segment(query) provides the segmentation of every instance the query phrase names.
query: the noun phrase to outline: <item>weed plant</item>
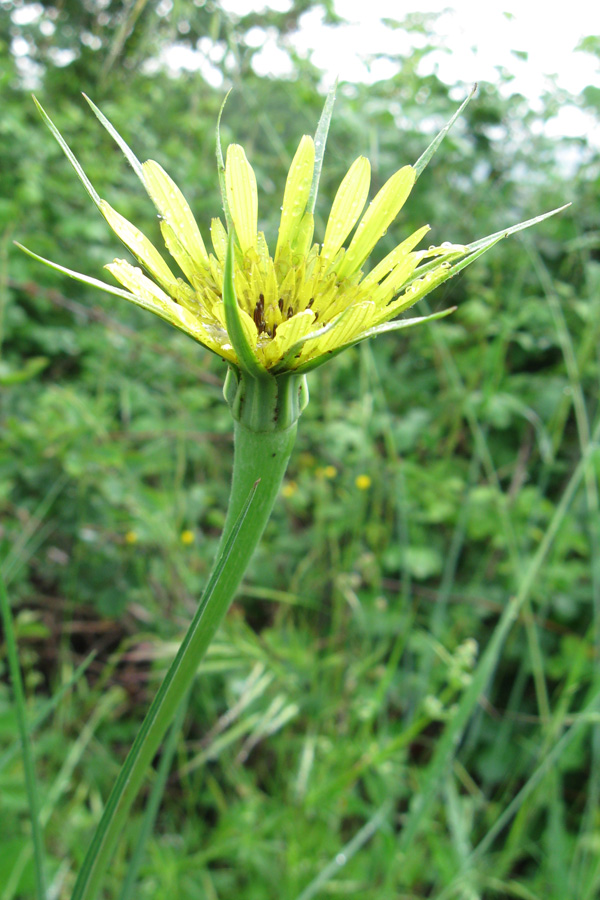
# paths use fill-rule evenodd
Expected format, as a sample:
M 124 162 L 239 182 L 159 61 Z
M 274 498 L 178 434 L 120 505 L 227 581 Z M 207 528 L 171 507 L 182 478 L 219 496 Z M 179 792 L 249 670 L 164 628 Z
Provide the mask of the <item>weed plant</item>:
M 599 179 L 597 154 L 584 140 L 558 146 L 536 135 L 535 122 L 553 115 L 553 97 L 540 115 L 526 110 L 523 98 L 486 87 L 420 181 L 414 207 L 406 208 L 407 229 L 431 220 L 439 234 L 462 241 L 572 199 L 573 213 L 544 223 L 543 231 L 502 246 L 431 298 L 432 310 L 457 304 L 455 315 L 428 327 L 345 352 L 315 378 L 282 496 L 229 616 L 199 670 L 180 728 L 166 742 L 119 846 L 104 896 L 194 900 L 328 897 L 592 899 L 598 892 L 600 556 L 598 490 L 598 242 L 594 214 Z M 101 220 L 94 220 L 51 141 L 41 136 L 13 58 L 4 50 L 6 65 L 1 91 L 0 315 L 2 344 L 1 551 L 27 694 L 50 896 L 66 899 L 128 747 L 195 609 L 224 523 L 232 450 L 229 414 L 220 394 L 224 367 L 184 337 L 121 303 L 41 272 L 10 248 L 17 237 L 51 257 L 56 246 L 83 271 L 98 271 L 114 249 Z M 103 107 L 120 131 L 143 131 L 142 145 L 164 164 L 177 157 L 187 195 L 199 217 L 219 204 L 212 173 L 213 130 L 221 96 L 193 74 L 172 80 L 127 69 L 128 49 L 105 77 Z M 438 128 L 454 109 L 446 87 L 432 76 L 420 81 L 408 61 L 396 78 L 369 88 L 348 87 L 329 137 L 330 170 L 321 190 L 330 197 L 353 150 L 372 143 L 380 180 L 393 169 L 402 125 L 402 159 L 419 157 L 424 105 Z M 276 86 L 246 72 L 224 128 L 249 135 L 266 194 L 279 191 L 301 120 L 310 131 L 320 108 L 316 73 L 297 63 L 303 79 Z M 0 899 L 29 900 L 36 895 L 31 829 L 12 693 L 5 670 L 0 685 Z M 120 182 L 128 218 L 142 222 L 149 213 L 113 148 L 89 124 L 75 90 L 98 96 L 96 62 L 85 55 L 75 65 L 46 68 L 41 99 L 60 96 L 63 114 L 78 131 L 77 150 L 101 188 Z M 167 784 L 134 884 L 126 880 L 154 790 Z M 597 96 L 590 90 L 578 102 L 597 115 Z M 566 153 L 583 164 L 565 176 Z

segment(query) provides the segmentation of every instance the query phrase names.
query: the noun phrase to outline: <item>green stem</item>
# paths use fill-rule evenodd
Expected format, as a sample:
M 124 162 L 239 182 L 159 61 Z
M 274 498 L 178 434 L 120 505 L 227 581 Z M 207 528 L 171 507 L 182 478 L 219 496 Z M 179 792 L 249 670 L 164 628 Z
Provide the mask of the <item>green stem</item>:
M 4 626 L 8 663 L 13 689 L 17 722 L 20 736 L 25 777 L 31 824 L 35 863 L 36 893 L 38 900 L 46 900 L 45 865 L 43 839 L 40 819 L 36 777 L 27 718 L 25 695 L 18 658 L 18 652 L 10 604 L 3 577 L 0 572 L 0 619 Z
M 129 810 L 143 782 L 145 775 L 186 692 L 195 677 L 199 663 L 223 619 L 266 525 L 285 472 L 296 434 L 296 422 L 281 430 L 255 432 L 239 420 L 235 422 L 235 448 L 232 486 L 226 523 L 213 572 L 195 615 L 176 657 L 163 681 L 116 781 L 76 882 L 71 900 L 93 900 L 100 889 L 117 841 L 127 818 Z M 276 413 L 272 421 L 281 421 Z

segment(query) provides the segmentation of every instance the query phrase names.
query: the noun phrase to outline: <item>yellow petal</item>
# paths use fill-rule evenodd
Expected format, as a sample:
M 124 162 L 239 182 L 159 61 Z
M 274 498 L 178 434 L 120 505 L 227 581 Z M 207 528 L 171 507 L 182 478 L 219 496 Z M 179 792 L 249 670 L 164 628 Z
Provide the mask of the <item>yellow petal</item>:
M 173 300 L 159 287 L 153 281 L 143 274 L 142 270 L 121 259 L 115 259 L 114 262 L 105 266 L 122 285 L 129 290 L 148 302 L 148 306 L 153 309 L 159 307 L 163 310 L 167 310 L 175 305 Z
M 219 326 L 218 322 L 200 316 L 197 311 L 193 313 L 174 301 L 136 267 L 124 260 L 117 259 L 106 267 L 122 285 L 132 292 L 132 302 L 154 313 L 172 325 L 183 331 L 208 348 L 222 357 L 232 362 L 236 361 L 235 354 L 228 345 L 228 337 L 225 328 Z
M 276 263 L 282 246 L 293 243 L 298 231 L 306 206 L 312 182 L 315 154 L 314 142 L 311 137 L 304 135 L 301 140 L 289 170 L 285 187 L 282 211 L 275 257 Z
M 196 260 L 192 259 L 187 250 L 181 243 L 177 234 L 167 222 L 163 218 L 160 222 L 160 227 L 166 247 L 169 253 L 176 261 L 188 280 L 192 282 L 197 275 L 201 275 L 207 271 L 197 264 Z
M 299 224 L 292 246 L 295 256 L 301 257 L 306 256 L 313 238 L 314 230 L 314 215 L 309 212 L 305 212 Z
M 142 166 L 144 184 L 160 215 L 186 252 L 187 256 L 184 262 L 189 268 L 190 263 L 201 268 L 205 268 L 208 262 L 206 249 L 196 221 L 186 200 L 177 186 L 159 164 L 149 159 Z M 183 271 L 185 272 L 185 265 L 175 256 Z
M 375 304 L 370 301 L 362 301 L 355 306 L 340 314 L 337 321 L 321 336 L 307 342 L 302 352 L 302 361 L 322 355 L 350 342 L 373 324 L 373 317 L 376 310 Z
M 322 255 L 331 258 L 339 251 L 348 235 L 356 223 L 364 207 L 368 194 L 370 183 L 370 164 L 368 159 L 360 156 L 352 165 L 340 185 L 332 206 L 327 225 L 322 251 Z
M 416 231 L 392 251 L 361 281 L 361 286 L 365 288 L 379 282 L 383 278 L 407 255 L 411 252 L 428 232 L 431 226 L 425 225 Z
M 422 277 L 412 282 L 398 298 L 380 310 L 377 319 L 373 324 L 378 325 L 392 318 L 412 306 L 419 300 L 452 276 L 448 266 L 441 266 L 429 272 Z
M 419 261 L 416 254 L 411 254 L 406 256 L 401 260 L 381 283 L 372 291 L 372 299 L 380 306 L 389 302 L 398 292 L 407 281 L 413 273 L 417 266 Z
M 266 345 L 264 351 L 265 365 L 270 366 L 282 358 L 291 347 L 311 330 L 315 316 L 311 310 L 304 310 L 278 325 L 275 338 Z
M 231 214 L 240 246 L 243 252 L 256 245 L 258 212 L 257 189 L 255 174 L 246 157 L 243 148 L 238 145 L 229 145 L 227 153 L 226 170 L 225 174 L 227 198 Z
M 242 327 L 246 338 L 251 348 L 255 350 L 257 345 L 258 331 L 253 319 L 243 308 L 239 307 L 239 314 Z M 222 301 L 213 307 L 213 313 L 216 319 L 223 328 L 226 329 L 226 322 L 224 306 Z
M 144 266 L 168 291 L 177 285 L 177 280 L 160 254 L 149 240 L 131 223 L 112 208 L 105 200 L 101 200 L 99 206 L 101 211 L 111 228 Z
M 339 276 L 346 277 L 359 270 L 379 240 L 383 235 L 404 204 L 415 182 L 415 170 L 410 166 L 405 166 L 394 174 L 380 190 L 369 206 L 359 225 L 350 245 L 344 257 L 337 270 Z
M 214 250 L 220 262 L 224 263 L 227 251 L 227 233 L 220 219 L 214 217 L 211 221 L 211 238 Z

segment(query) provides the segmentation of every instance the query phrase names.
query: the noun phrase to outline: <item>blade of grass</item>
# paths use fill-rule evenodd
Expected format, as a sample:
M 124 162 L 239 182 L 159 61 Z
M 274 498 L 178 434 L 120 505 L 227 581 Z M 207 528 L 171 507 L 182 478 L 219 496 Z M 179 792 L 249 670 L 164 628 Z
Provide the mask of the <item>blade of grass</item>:
M 60 799 L 72 784 L 73 774 L 91 740 L 100 724 L 112 710 L 122 702 L 122 693 L 120 689 L 114 688 L 102 694 L 89 719 L 79 733 L 76 740 L 70 748 L 59 772 L 49 790 L 40 811 L 39 815 L 41 826 L 45 827 L 57 806 Z M 15 900 L 20 880 L 23 872 L 31 855 L 31 845 L 26 845 L 23 851 L 19 854 L 7 883 L 3 886 L 3 892 L 0 896 L 0 900 Z
M 499 478 L 485 432 L 472 406 L 466 402 L 463 413 L 474 438 L 476 453 L 491 483 L 496 489 L 498 500 L 497 507 L 499 519 L 502 526 L 513 572 L 514 590 L 518 591 L 523 566 L 518 542 L 508 503 Z M 550 720 L 550 705 L 545 681 L 544 668 L 535 622 L 529 606 L 529 600 L 525 600 L 523 613 L 540 717 L 547 724 Z M 465 397 L 468 392 L 451 352 L 441 333 L 434 329 L 432 333 L 433 339 L 442 357 L 447 374 L 459 397 Z
M 464 865 L 451 884 L 447 886 L 437 898 L 437 900 L 449 900 L 457 883 L 457 879 L 462 877 L 467 867 L 485 854 L 491 847 L 496 838 L 521 808 L 524 802 L 540 784 L 548 772 L 552 772 L 554 766 L 560 759 L 562 754 L 577 736 L 585 725 L 596 725 L 600 708 L 600 694 L 599 692 L 577 717 L 575 721 L 544 758 L 522 788 L 504 810 L 484 837 L 469 855 Z
M 582 479 L 590 462 L 595 445 L 600 437 L 600 420 L 594 431 L 592 441 L 586 453 L 582 456 L 565 489 L 535 554 L 523 576 L 519 589 L 506 608 L 473 675 L 472 681 L 462 697 L 455 715 L 437 743 L 433 758 L 427 769 L 424 786 L 415 799 L 406 820 L 399 842 L 399 851 L 406 854 L 417 833 L 424 815 L 428 810 L 436 797 L 442 780 L 448 769 L 455 751 L 463 736 L 470 719 L 493 672 L 505 640 L 517 616 L 528 600 L 531 591 Z
M 302 892 L 296 900 L 310 900 L 318 894 L 324 887 L 339 871 L 373 836 L 381 826 L 391 811 L 391 803 L 387 800 L 369 820 L 327 865 L 319 874 Z
M 25 696 L 18 656 L 18 651 L 9 599 L 1 572 L 0 574 L 0 609 L 7 650 L 8 665 L 13 689 L 17 721 L 21 744 L 26 787 L 31 825 L 35 863 L 36 893 L 38 900 L 46 900 L 46 882 L 43 837 L 40 821 L 40 811 L 36 777 L 27 717 Z
M 130 860 L 128 864 L 127 872 L 118 900 L 132 900 L 136 886 L 137 877 L 143 860 L 147 843 L 152 833 L 169 774 L 188 706 L 189 696 L 189 691 L 180 706 L 172 725 L 164 746 L 153 787 L 148 801 L 139 834 Z
M 590 439 L 590 427 L 581 377 L 581 370 L 559 299 L 554 288 L 551 276 L 542 258 L 530 241 L 526 241 L 526 247 L 548 304 L 563 356 L 568 377 L 581 454 L 586 452 Z M 594 643 L 596 654 L 600 654 L 600 501 L 596 473 L 589 467 L 585 477 L 588 540 L 590 548 L 592 599 L 594 619 Z M 592 730 L 592 764 L 590 772 L 590 786 L 585 814 L 582 823 L 582 830 L 591 832 L 600 800 L 600 728 L 597 724 Z M 596 666 L 596 684 L 600 689 L 600 674 Z
M 28 543 L 42 524 L 55 500 L 65 486 L 69 477 L 63 473 L 51 484 L 46 493 L 21 531 L 12 546 L 3 563 L 3 575 L 6 585 L 9 584 L 18 567 Z
M 71 678 L 47 701 L 43 705 L 41 709 L 29 724 L 29 735 L 33 734 L 44 722 L 63 697 L 85 672 L 96 656 L 96 651 L 93 651 L 76 670 Z M 15 756 L 19 751 L 21 744 L 17 739 L 0 757 L 0 772 Z
M 212 636 L 211 629 L 219 624 L 221 610 L 205 613 L 219 589 L 221 575 L 225 571 L 237 539 L 254 499 L 258 481 L 244 502 L 228 534 L 200 604 L 175 659 L 163 681 L 121 770 L 110 795 L 75 885 L 71 900 L 89 900 L 97 896 L 106 869 L 131 805 L 141 785 L 147 769 L 159 746 L 163 736 L 195 673 L 204 646 Z

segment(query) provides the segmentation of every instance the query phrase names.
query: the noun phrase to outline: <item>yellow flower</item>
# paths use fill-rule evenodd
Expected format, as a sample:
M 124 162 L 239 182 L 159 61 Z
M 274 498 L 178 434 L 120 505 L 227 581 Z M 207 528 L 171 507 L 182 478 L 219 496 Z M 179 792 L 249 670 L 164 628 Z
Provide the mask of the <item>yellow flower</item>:
M 138 539 L 138 534 L 134 531 L 128 531 L 125 535 L 124 539 L 126 543 L 131 545 L 137 543 Z
M 356 477 L 355 482 L 356 487 L 361 491 L 365 491 L 369 489 L 371 485 L 372 481 L 369 475 L 365 474 L 361 474 Z
M 324 467 L 317 467 L 315 470 L 315 474 L 316 478 L 320 480 L 325 479 L 334 479 L 337 475 L 337 469 L 332 465 L 328 465 Z
M 180 538 L 181 542 L 185 545 L 189 545 L 193 543 L 195 539 L 194 531 L 187 529 L 181 532 Z
M 298 487 L 296 481 L 290 481 L 283 485 L 282 490 L 282 494 L 285 498 L 289 498 L 293 496 L 297 493 Z
M 393 174 L 364 209 L 370 189 L 370 162 L 362 155 L 352 163 L 334 198 L 321 244 L 313 241 L 313 212 L 333 97 L 329 97 L 315 140 L 303 135 L 287 175 L 275 252 L 271 253 L 266 236 L 258 230 L 258 192 L 255 174 L 241 145 L 229 145 L 225 163 L 217 146 L 227 229 L 218 217 L 212 220 L 210 231 L 212 250 L 208 249 L 184 195 L 157 161 L 140 162 L 103 114 L 89 101 L 95 113 L 121 147 L 158 210 L 165 247 L 183 275 L 176 274 L 146 236 L 97 194 L 69 147 L 41 107 L 42 114 L 104 218 L 143 268 L 119 257 L 106 266 L 125 291 L 43 260 L 59 271 L 123 297 L 165 319 L 234 366 L 253 375 L 308 372 L 342 350 L 379 333 L 406 327 L 450 312 L 414 319 L 392 320 L 508 234 L 541 220 L 543 216 L 467 245 L 445 243 L 422 250 L 416 249 L 430 228 L 426 224 L 405 238 L 370 271 L 364 269 L 371 253 L 401 211 L 419 175 L 456 115 L 414 166 L 405 165 Z

